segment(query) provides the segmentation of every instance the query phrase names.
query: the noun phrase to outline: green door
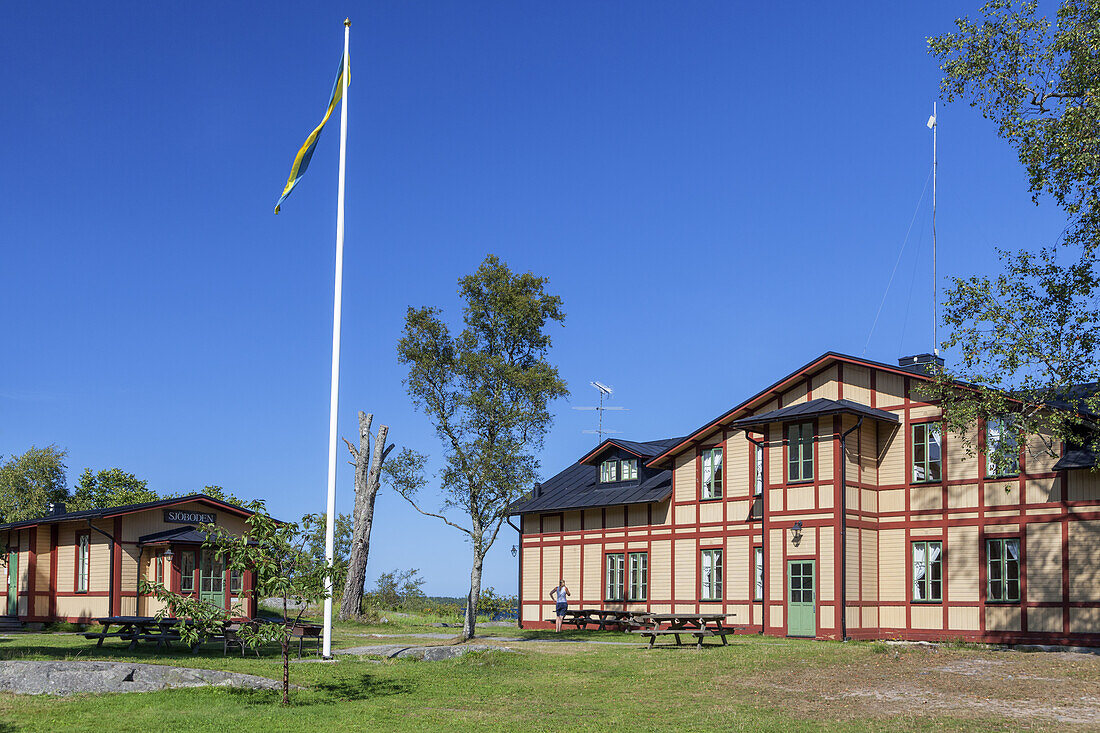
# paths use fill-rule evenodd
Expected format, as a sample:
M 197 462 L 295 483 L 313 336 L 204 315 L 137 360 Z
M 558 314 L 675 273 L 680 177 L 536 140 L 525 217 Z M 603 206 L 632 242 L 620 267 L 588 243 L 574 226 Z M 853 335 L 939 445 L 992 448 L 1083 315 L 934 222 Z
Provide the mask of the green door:
M 787 606 L 788 624 L 788 636 L 816 637 L 816 617 L 814 575 L 815 562 L 811 560 L 788 561 L 788 601 Z
M 225 577 L 223 561 L 216 558 L 213 552 L 209 550 L 203 550 L 200 565 L 200 579 L 199 594 L 201 600 L 210 602 L 221 608 L 225 608 Z
M 14 616 L 18 614 L 17 594 L 18 586 L 18 549 L 9 546 L 8 557 L 8 583 L 7 606 L 7 615 Z

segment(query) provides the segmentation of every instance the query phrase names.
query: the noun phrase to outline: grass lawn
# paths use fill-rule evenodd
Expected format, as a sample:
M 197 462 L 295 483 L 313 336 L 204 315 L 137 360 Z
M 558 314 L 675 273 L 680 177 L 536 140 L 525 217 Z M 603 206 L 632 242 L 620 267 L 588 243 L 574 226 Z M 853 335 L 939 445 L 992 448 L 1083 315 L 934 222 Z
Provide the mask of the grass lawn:
M 644 649 L 636 637 L 613 632 L 566 632 L 565 638 L 623 642 L 619 644 L 559 643 L 554 632 L 526 632 L 504 627 L 482 627 L 481 634 L 531 640 L 498 643 L 520 651 L 475 653 L 443 663 L 342 657 L 335 663 L 293 663 L 290 681 L 301 686 L 288 709 L 278 705 L 278 693 L 214 688 L 70 697 L 0 695 L 0 731 L 100 730 L 109 731 L 458 730 L 717 730 L 1000 730 L 1100 729 L 1100 657 L 1074 654 L 1031 654 L 956 646 L 935 649 L 864 643 L 815 642 L 751 636 L 734 638 L 729 647 Z M 260 659 L 225 656 L 212 646 L 194 656 L 184 650 L 158 654 L 146 647 L 127 653 L 124 643 L 109 639 L 100 650 L 77 634 L 24 634 L 0 639 L 1 659 L 94 659 L 146 662 L 223 669 L 280 679 L 282 666 L 273 650 Z M 447 642 L 401 635 L 448 632 L 416 618 L 394 618 L 389 625 L 337 625 L 335 647 L 398 643 L 429 645 Z

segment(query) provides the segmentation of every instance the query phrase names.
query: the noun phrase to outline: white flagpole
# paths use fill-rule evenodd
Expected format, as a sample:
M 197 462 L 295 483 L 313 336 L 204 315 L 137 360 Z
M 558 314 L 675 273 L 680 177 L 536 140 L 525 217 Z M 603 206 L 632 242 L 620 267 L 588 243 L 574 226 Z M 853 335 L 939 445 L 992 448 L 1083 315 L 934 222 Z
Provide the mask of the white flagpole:
M 350 29 L 350 19 L 345 19 L 344 66 L 341 76 L 342 84 L 341 129 L 336 246 L 330 402 L 325 552 L 326 562 L 331 566 L 334 559 L 335 498 L 335 484 L 337 445 L 337 416 L 338 408 L 343 257 L 346 144 L 348 111 L 348 56 Z M 325 583 L 323 642 L 322 656 L 327 659 L 331 658 L 333 577 L 329 574 Z

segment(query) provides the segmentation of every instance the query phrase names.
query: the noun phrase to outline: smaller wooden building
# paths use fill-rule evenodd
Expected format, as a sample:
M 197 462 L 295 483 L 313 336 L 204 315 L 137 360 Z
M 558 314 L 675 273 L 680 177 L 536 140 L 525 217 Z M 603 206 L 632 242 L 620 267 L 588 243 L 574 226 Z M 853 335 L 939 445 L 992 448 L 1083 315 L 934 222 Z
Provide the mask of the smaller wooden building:
M 229 609 L 240 606 L 243 617 L 256 616 L 256 599 L 246 593 L 252 586 L 252 572 L 232 573 L 203 544 L 207 536 L 198 529 L 202 523 L 221 525 L 233 534 L 244 534 L 251 511 L 199 493 L 184 497 L 118 507 L 69 512 L 60 504 L 46 517 L 0 525 L 0 541 L 4 542 L 6 566 L 0 573 L 0 589 L 6 597 L 4 615 L 22 622 L 60 621 L 83 622 L 96 617 L 124 615 L 152 616 L 162 609 L 162 603 L 139 590 L 139 578 L 163 583 L 169 590 L 198 597 Z

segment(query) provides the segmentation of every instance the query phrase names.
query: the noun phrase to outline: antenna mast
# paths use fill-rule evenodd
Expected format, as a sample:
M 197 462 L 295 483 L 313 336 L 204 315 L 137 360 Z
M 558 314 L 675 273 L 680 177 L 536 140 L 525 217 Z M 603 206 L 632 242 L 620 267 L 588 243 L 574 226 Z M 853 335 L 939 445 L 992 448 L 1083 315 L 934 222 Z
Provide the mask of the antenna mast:
M 932 205 L 932 240 L 933 292 L 933 340 L 934 354 L 938 356 L 938 338 L 937 334 L 938 320 L 938 299 L 936 219 L 936 194 L 938 161 L 937 156 L 937 117 L 936 102 L 934 101 L 932 115 L 929 119 L 928 124 L 933 133 L 933 182 Z
M 604 397 L 610 398 L 613 392 L 612 388 L 597 381 L 591 381 L 590 385 L 597 389 L 599 393 L 599 406 L 582 406 L 572 407 L 576 410 L 593 410 L 598 412 L 598 430 L 587 430 L 581 431 L 587 434 L 596 434 L 598 437 L 598 443 L 602 443 L 604 433 L 617 433 L 620 431 L 610 430 L 604 430 L 602 426 L 602 416 L 604 411 L 622 411 L 628 409 L 624 407 L 614 406 L 604 406 Z

